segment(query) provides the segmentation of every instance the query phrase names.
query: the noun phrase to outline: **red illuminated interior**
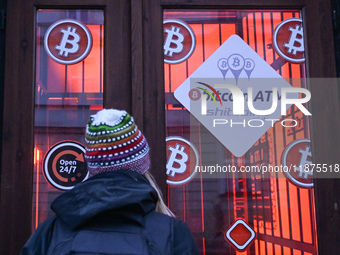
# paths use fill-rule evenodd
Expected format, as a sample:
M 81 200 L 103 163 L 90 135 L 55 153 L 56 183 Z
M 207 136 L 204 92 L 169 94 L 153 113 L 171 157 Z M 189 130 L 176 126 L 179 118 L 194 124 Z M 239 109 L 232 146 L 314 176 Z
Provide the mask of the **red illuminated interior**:
M 213 186 L 218 184 L 218 180 L 210 180 L 198 178 L 185 185 L 177 187 L 168 185 L 168 196 L 169 206 L 179 218 L 187 222 L 193 232 L 202 254 L 254 254 L 258 255 L 267 254 L 283 255 L 302 254 L 317 254 L 313 189 L 297 187 L 282 176 L 274 176 L 267 178 L 259 176 L 239 176 L 234 175 L 228 177 L 225 184 L 227 192 L 220 196 L 214 195 Z M 248 11 L 168 10 L 164 12 L 164 19 L 178 19 L 188 23 L 196 35 L 196 45 L 195 50 L 189 59 L 179 64 L 164 64 L 164 77 L 166 98 L 172 98 L 165 103 L 167 125 L 166 132 L 167 136 L 179 136 L 191 141 L 189 114 L 173 97 L 173 92 L 225 41 L 233 34 L 237 34 L 270 65 L 284 78 L 285 78 L 295 87 L 305 86 L 297 78 L 305 77 L 305 65 L 285 62 L 282 66 L 276 66 L 277 61 L 280 57 L 275 51 L 272 43 L 273 33 L 277 25 L 283 20 L 294 17 L 300 17 L 300 11 L 278 11 L 260 10 Z M 281 164 L 281 156 L 287 144 L 297 139 L 309 138 L 309 128 L 307 120 L 300 111 L 293 109 L 288 115 L 300 120 L 297 127 L 285 130 L 276 125 L 267 132 L 249 151 L 245 156 L 238 158 L 233 155 L 226 149 L 224 155 L 227 161 L 231 164 L 239 166 L 243 164 L 258 165 L 265 162 L 275 165 Z M 241 218 L 251 223 L 256 233 L 255 242 L 242 252 L 238 251 L 227 245 L 224 240 L 219 239 L 225 231 L 236 218 Z M 200 154 L 201 166 L 202 161 L 203 127 L 197 123 L 197 127 L 194 132 L 199 134 L 195 144 Z

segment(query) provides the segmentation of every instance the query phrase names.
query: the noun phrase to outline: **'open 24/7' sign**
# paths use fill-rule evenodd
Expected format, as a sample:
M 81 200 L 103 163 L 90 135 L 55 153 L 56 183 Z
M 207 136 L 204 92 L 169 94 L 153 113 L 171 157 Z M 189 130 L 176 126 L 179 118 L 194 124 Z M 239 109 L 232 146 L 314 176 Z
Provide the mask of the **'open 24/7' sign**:
M 61 190 L 69 190 L 73 188 L 75 184 L 82 182 L 88 178 L 88 174 L 87 165 L 84 159 L 85 148 L 80 144 L 76 142 L 72 141 L 64 141 L 53 146 L 48 152 L 45 157 L 44 162 L 44 174 L 48 182 L 54 187 Z

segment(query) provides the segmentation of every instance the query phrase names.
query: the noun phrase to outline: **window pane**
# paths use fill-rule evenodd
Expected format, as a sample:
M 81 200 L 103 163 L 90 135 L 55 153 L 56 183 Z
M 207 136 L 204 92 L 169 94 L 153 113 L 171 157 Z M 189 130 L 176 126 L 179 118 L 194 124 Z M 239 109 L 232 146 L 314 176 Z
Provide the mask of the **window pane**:
M 51 202 L 64 191 L 57 185 L 46 176 L 46 169 L 55 167 L 55 173 L 62 180 L 78 182 L 84 178 L 76 179 L 81 175 L 72 177 L 72 173 L 76 173 L 79 161 L 83 172 L 87 170 L 80 158 L 71 155 L 75 152 L 69 152 L 70 147 L 66 147 L 66 152 L 55 155 L 58 151 L 56 150 L 54 155 L 50 155 L 55 145 L 65 141 L 76 145 L 75 149 L 76 153 L 82 153 L 76 149 L 85 144 L 84 137 L 85 127 L 90 115 L 103 108 L 103 73 L 104 25 L 104 12 L 100 10 L 71 10 L 39 9 L 37 13 L 36 36 L 36 62 L 35 91 L 35 125 L 34 172 L 33 209 L 32 230 L 53 213 L 50 208 Z M 52 165 L 45 165 L 43 160 L 50 160 Z
M 298 124 L 294 127 L 283 127 L 279 120 L 260 137 L 253 144 L 242 156 L 237 157 L 218 140 L 209 130 L 190 114 L 186 107 L 174 97 L 174 92 L 199 68 L 210 61 L 209 59 L 229 39 L 236 36 L 260 56 L 267 64 L 269 71 L 280 75 L 294 88 L 306 88 L 305 84 L 301 78 L 305 78 L 305 69 L 303 45 L 298 43 L 303 37 L 302 23 L 291 23 L 286 29 L 297 35 L 291 45 L 289 34 L 285 43 L 291 60 L 280 55 L 273 42 L 275 29 L 284 21 L 294 18 L 301 18 L 301 12 L 297 10 L 164 10 L 164 67 L 167 150 L 168 199 L 170 208 L 178 218 L 188 223 L 203 254 L 317 254 L 313 188 L 297 184 L 281 173 L 270 174 L 238 173 L 228 172 L 223 176 L 203 178 L 203 173 L 190 173 L 196 165 L 201 166 L 248 167 L 264 165 L 279 166 L 283 164 L 283 155 L 295 141 L 306 149 L 306 162 L 310 162 L 310 135 L 307 117 L 295 106 L 289 108 L 284 119 L 293 119 Z M 247 56 L 235 60 L 222 52 L 218 58 L 221 62 L 214 61 L 209 70 L 212 74 L 216 71 L 219 78 L 248 79 L 251 75 L 245 65 Z M 250 243 L 246 244 L 252 233 L 237 221 L 242 219 L 257 235 Z M 227 238 L 228 229 L 232 229 L 230 237 L 241 243 L 246 243 L 245 248 L 235 245 Z M 194 101 L 195 93 L 208 94 L 202 90 L 212 91 L 203 85 L 192 93 L 190 99 Z M 237 61 L 245 60 L 242 73 L 237 73 Z M 235 58 L 245 53 L 241 45 L 235 48 Z M 231 98 L 215 90 L 223 103 Z M 200 72 L 196 77 L 205 78 L 217 78 L 205 76 L 204 72 Z M 188 88 L 187 93 L 181 93 L 183 98 L 191 94 Z M 195 50 L 190 52 L 192 42 Z M 217 94 L 214 98 L 219 105 Z M 296 151 L 296 155 L 304 156 Z

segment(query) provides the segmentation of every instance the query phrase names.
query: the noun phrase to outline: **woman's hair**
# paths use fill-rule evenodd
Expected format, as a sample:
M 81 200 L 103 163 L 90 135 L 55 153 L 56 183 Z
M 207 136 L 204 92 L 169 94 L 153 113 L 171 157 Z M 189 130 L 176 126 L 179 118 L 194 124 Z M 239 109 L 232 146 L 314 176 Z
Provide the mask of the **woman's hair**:
M 148 181 L 151 186 L 155 189 L 158 195 L 158 201 L 156 205 L 156 211 L 172 217 L 176 217 L 175 216 L 171 210 L 166 206 L 162 197 L 163 197 L 162 193 L 156 182 L 154 178 L 149 171 L 148 171 L 144 173 L 144 175 Z

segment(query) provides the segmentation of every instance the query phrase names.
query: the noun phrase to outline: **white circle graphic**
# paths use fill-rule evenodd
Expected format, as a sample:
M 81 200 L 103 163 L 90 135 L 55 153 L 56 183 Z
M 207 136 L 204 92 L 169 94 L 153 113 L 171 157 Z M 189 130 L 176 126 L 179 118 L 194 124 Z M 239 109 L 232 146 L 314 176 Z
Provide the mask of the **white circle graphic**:
M 92 38 L 90 30 L 83 24 L 80 22 L 76 20 L 70 19 L 62 19 L 52 24 L 48 29 L 45 34 L 44 39 L 44 47 L 48 55 L 49 56 L 55 61 L 61 64 L 69 65 L 70 64 L 75 64 L 83 60 L 89 53 L 92 47 Z M 57 26 L 62 24 L 64 23 L 71 23 L 76 25 L 82 28 L 84 31 L 86 35 L 87 39 L 87 43 L 85 51 L 78 57 L 76 59 L 68 60 L 64 60 L 56 57 L 51 51 L 48 44 L 49 37 L 52 30 Z
M 301 63 L 305 61 L 305 59 L 304 57 L 299 59 L 293 58 L 290 57 L 283 53 L 279 47 L 278 43 L 277 42 L 277 36 L 280 29 L 283 25 L 289 22 L 296 21 L 301 22 L 302 25 L 302 19 L 296 18 L 291 18 L 286 20 L 285 20 L 280 23 L 276 28 L 273 35 L 273 41 L 274 47 L 277 53 L 283 58 L 291 62 L 296 63 Z
M 174 140 L 178 140 L 183 142 L 187 144 L 193 150 L 195 157 L 195 166 L 198 166 L 199 162 L 199 154 L 195 146 L 191 143 L 185 139 L 181 137 L 173 136 L 171 136 L 166 138 L 166 142 Z M 188 182 L 195 176 L 197 172 L 194 170 L 188 177 L 182 180 L 178 181 L 176 181 L 166 180 L 166 183 L 172 185 L 180 185 L 184 184 Z
M 188 31 L 190 35 L 192 40 L 192 44 L 190 48 L 190 49 L 186 55 L 179 59 L 172 60 L 166 59 L 164 57 L 164 62 L 168 64 L 177 64 L 182 62 L 189 58 L 192 54 L 195 48 L 196 42 L 195 36 L 193 31 L 189 25 L 182 21 L 173 19 L 167 19 L 163 21 L 163 25 L 169 23 L 175 23 L 179 24 L 184 27 Z

